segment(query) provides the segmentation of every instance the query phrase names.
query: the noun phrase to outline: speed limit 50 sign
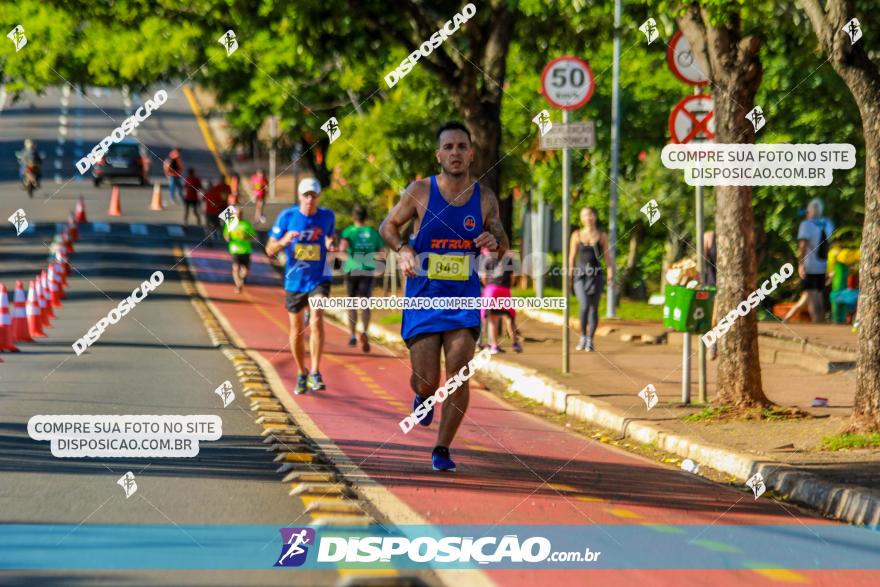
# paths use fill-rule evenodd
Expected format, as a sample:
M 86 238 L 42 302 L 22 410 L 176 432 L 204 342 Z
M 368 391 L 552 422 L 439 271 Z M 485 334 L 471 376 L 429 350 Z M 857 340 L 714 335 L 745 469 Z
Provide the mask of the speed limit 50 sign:
M 593 74 L 588 62 L 573 56 L 563 56 L 553 60 L 546 65 L 542 74 L 542 92 L 549 103 L 556 108 L 564 110 L 575 110 L 586 104 L 591 98 L 595 87 Z

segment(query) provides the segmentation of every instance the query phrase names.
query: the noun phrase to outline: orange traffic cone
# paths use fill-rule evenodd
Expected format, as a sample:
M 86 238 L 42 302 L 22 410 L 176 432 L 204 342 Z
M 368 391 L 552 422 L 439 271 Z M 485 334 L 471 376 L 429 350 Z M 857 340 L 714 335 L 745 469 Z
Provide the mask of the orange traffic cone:
M 120 200 L 120 189 L 118 185 L 114 185 L 112 189 L 110 202 L 108 210 L 108 216 L 121 216 L 122 214 Z
M 49 299 L 52 307 L 57 308 L 64 307 L 62 306 L 58 282 L 56 276 L 54 264 L 50 264 L 48 270 L 47 278 L 49 291 Z
M 26 295 L 24 291 L 22 282 L 19 279 L 16 283 L 16 287 L 13 300 L 12 311 L 12 328 L 15 341 L 26 342 L 34 342 L 29 332 L 26 307 Z
M 10 312 L 7 291 L 5 285 L 0 284 L 0 351 L 13 352 L 20 352 L 14 343 L 14 337 L 12 325 L 12 318 Z
M 37 293 L 33 279 L 29 284 L 26 309 L 27 323 L 29 333 L 32 338 L 39 337 L 43 337 L 47 336 L 42 328 L 42 322 L 40 304 L 37 298 Z
M 75 214 L 74 218 L 77 223 L 84 223 L 88 222 L 86 212 L 84 201 L 81 195 L 78 197 L 77 204 L 75 210 Z
M 161 211 L 164 209 L 163 207 L 161 195 L 161 187 L 160 183 L 156 182 L 153 186 L 153 190 L 152 199 L 150 210 L 153 211 Z
M 70 212 L 68 220 L 68 227 L 72 240 L 75 241 L 79 239 L 79 232 L 74 216 L 74 212 Z
M 57 287 L 59 299 L 63 299 L 66 298 L 65 286 L 63 282 L 63 278 L 62 276 L 63 270 L 60 263 L 55 262 L 50 265 L 54 268 L 54 276 Z
M 62 246 L 61 248 L 66 250 L 69 254 L 74 252 L 73 243 L 68 230 L 64 229 L 61 234 L 61 240 Z
M 37 300 L 40 306 L 40 314 L 41 322 L 44 327 L 50 327 L 50 318 L 56 318 L 52 311 L 51 304 L 49 304 L 46 297 L 47 293 L 45 289 L 46 277 L 45 271 L 41 275 L 36 278 L 36 288 Z
M 67 287 L 67 277 L 69 274 L 69 254 L 63 247 L 55 250 L 54 256 L 55 262 L 59 264 L 63 287 Z

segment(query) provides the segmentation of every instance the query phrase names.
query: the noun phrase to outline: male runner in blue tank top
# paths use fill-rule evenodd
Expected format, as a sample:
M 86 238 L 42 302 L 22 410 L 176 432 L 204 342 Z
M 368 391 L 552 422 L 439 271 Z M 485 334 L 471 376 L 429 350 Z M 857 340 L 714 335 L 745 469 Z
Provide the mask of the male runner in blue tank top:
M 448 122 L 438 130 L 436 158 L 441 167 L 440 175 L 411 182 L 379 229 L 387 245 L 398 253 L 401 269 L 407 277 L 405 297 L 481 297 L 477 263 L 481 248 L 487 248 L 502 257 L 510 244 L 500 219 L 497 197 L 490 189 L 482 187 L 470 174 L 473 152 L 469 130 L 460 122 Z M 475 345 L 480 333 L 480 313 L 478 309 L 404 309 L 401 334 L 410 352 L 412 371 L 410 384 L 415 393 L 414 409 L 436 392 L 440 378 L 440 355 L 442 350 L 445 356 L 447 379 L 465 368 L 474 356 Z M 449 448 L 466 412 L 469 400 L 467 381 L 447 397 L 432 459 L 433 470 L 454 471 L 456 466 L 450 457 Z M 401 238 L 399 229 L 412 220 L 415 234 L 406 242 Z M 426 426 L 433 420 L 433 406 L 419 423 Z

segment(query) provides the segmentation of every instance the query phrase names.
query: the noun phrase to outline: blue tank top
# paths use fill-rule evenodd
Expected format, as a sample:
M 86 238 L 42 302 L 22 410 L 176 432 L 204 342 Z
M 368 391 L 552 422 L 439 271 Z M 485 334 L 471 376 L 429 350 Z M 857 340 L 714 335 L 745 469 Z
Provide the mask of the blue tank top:
M 406 278 L 405 297 L 441 298 L 446 297 L 469 297 L 478 298 L 482 295 L 477 264 L 479 250 L 472 241 L 483 232 L 480 187 L 477 182 L 469 199 L 463 206 L 451 206 L 442 196 L 437 185 L 436 176 L 431 176 L 429 199 L 418 233 L 410 238 L 410 243 L 417 256 L 417 276 Z M 401 337 L 406 340 L 420 334 L 442 332 L 464 328 L 480 326 L 480 310 L 454 309 L 433 309 L 409 309 L 402 312 Z M 457 280 L 451 277 L 464 277 Z

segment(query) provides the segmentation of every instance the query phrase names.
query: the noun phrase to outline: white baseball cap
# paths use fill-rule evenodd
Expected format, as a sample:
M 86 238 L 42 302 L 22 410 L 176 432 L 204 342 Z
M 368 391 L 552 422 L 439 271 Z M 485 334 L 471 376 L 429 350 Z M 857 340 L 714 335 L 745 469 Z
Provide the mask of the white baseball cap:
M 313 192 L 320 195 L 321 190 L 321 186 L 317 179 L 313 178 L 305 178 L 300 181 L 298 188 L 299 195 L 303 195 L 308 192 Z

